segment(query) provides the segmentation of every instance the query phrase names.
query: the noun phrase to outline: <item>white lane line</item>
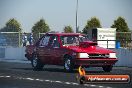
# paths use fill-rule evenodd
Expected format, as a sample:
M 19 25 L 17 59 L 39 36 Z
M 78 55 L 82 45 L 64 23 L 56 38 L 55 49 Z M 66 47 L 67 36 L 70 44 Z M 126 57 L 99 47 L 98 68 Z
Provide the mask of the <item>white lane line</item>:
M 89 87 L 91 85 L 87 84 L 84 84 L 84 86 Z
M 56 83 L 70 85 L 77 85 L 75 86 L 81 85 L 79 83 L 71 82 L 57 81 L 44 79 L 46 80 L 43 79 L 39 79 L 37 78 L 35 79 L 36 78 L 31 78 L 27 77 L 27 78 L 15 76 L 0 76 L 0 78 L 7 78 L 11 77 L 15 79 L 24 80 L 36 81 L 45 82 Z M 113 88 L 108 86 L 103 86 L 90 84 L 84 84 L 83 86 L 87 87 L 98 88 Z
M 41 79 L 36 79 L 36 81 L 39 81 Z
M 0 76 L 0 78 L 6 77 L 4 76 Z
M 40 79 L 39 81 L 43 82 L 45 80 Z
M 99 88 L 103 88 L 105 86 L 98 86 Z
M 105 87 L 108 88 L 113 88 L 111 87 Z
M 6 76 L 8 78 L 12 76 Z
M 84 84 L 84 86 L 88 87 L 99 88 L 99 86 L 98 85 L 88 84 Z
M 72 84 L 69 82 L 63 82 L 66 84 Z
M 35 80 L 32 78 L 25 78 L 28 80 Z
M 73 83 L 70 84 L 75 85 L 80 85 L 77 83 L 71 82 Z
M 92 87 L 96 87 L 96 85 L 89 85 Z
M 45 80 L 46 82 L 50 82 L 50 80 Z
M 54 81 L 57 83 L 63 83 L 60 81 Z
M 0 76 L 0 78 L 8 78 L 12 76 L 10 76 Z

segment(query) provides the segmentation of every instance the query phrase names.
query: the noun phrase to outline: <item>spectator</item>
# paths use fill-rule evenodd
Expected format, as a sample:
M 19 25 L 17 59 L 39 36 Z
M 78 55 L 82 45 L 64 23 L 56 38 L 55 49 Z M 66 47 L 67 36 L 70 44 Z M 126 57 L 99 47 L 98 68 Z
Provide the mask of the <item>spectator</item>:
M 29 44 L 32 45 L 33 45 L 33 33 L 30 33 L 29 40 Z
M 22 39 L 23 47 L 26 46 L 27 42 L 27 36 L 25 32 L 24 33 Z

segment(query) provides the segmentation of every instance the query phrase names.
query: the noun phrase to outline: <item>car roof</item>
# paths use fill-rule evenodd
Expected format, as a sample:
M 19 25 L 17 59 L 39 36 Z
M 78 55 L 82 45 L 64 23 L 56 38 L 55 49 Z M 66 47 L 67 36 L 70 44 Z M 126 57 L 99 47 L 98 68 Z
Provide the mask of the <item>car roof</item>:
M 47 33 L 47 35 L 51 35 L 64 36 L 73 36 L 71 35 L 76 36 L 83 35 L 85 34 L 77 33 Z

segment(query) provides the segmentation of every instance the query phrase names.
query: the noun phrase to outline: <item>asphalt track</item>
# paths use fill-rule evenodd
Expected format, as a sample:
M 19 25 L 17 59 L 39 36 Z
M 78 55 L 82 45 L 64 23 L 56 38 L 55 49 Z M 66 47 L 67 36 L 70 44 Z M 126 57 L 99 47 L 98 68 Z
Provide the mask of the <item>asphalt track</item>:
M 78 74 L 77 70 L 73 70 L 75 71 L 71 73 L 68 73 L 64 71 L 62 66 L 60 66 L 46 65 L 42 71 L 33 71 L 31 66 L 29 62 L 27 61 L 0 61 L 0 88 L 132 88 L 132 82 L 128 83 L 124 83 L 120 84 L 112 83 L 107 84 L 101 83 L 103 84 L 92 83 L 81 85 L 77 82 L 76 78 L 77 72 Z M 87 74 L 126 74 L 130 75 L 131 78 L 132 76 L 132 68 L 124 67 L 114 67 L 112 71 L 113 72 L 107 73 L 102 70 L 102 68 L 86 68 Z

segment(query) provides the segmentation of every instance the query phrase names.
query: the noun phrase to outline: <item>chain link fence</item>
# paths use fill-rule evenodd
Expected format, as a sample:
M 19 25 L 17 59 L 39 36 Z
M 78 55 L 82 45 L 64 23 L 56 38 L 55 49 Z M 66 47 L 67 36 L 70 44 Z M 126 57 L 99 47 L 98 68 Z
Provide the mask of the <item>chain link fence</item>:
M 21 47 L 22 45 L 22 41 L 23 33 L 15 32 L 0 32 L 0 47 Z M 111 41 L 107 40 L 109 41 L 105 40 L 109 43 L 107 44 L 110 45 L 109 42 L 112 41 L 116 41 L 116 43 L 118 43 L 120 47 L 125 48 L 132 48 L 132 32 L 117 32 L 116 35 L 116 40 L 109 40 Z M 33 40 L 34 43 L 41 37 L 46 33 L 39 33 L 37 34 L 33 34 L 33 36 L 34 42 Z M 30 35 L 30 33 L 26 33 L 27 39 Z M 27 44 L 29 44 L 28 41 Z
M 0 46 L 4 46 L 2 47 L 7 46 L 18 47 L 20 44 L 21 43 L 20 38 L 21 34 L 18 32 L 0 32 Z
M 116 38 L 117 42 L 119 42 L 121 47 L 126 48 L 132 48 L 132 32 L 117 32 L 116 34 Z
M 22 45 L 22 41 L 23 33 L 15 32 L 0 32 L 0 47 L 21 47 Z M 33 34 L 33 40 L 34 44 L 40 37 L 43 37 L 41 36 L 45 33 L 41 33 L 37 34 Z M 30 33 L 25 33 L 26 37 L 27 35 L 27 39 L 28 41 L 30 34 Z M 29 42 L 27 41 L 27 44 L 29 44 Z

